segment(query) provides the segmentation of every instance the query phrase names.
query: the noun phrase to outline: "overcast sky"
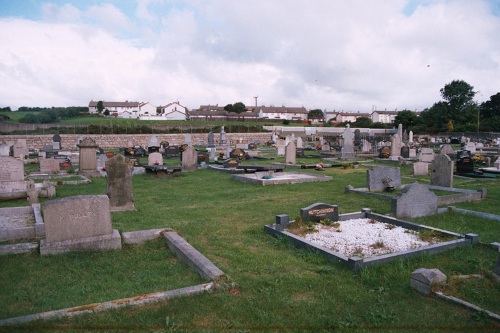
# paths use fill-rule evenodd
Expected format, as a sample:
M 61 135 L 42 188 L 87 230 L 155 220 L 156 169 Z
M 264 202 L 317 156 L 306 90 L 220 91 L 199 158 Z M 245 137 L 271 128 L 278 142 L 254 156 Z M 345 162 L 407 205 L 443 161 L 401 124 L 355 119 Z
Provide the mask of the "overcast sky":
M 290 106 L 354 112 L 371 112 L 374 107 L 379 110 L 424 109 L 441 100 L 440 89 L 453 80 L 463 80 L 475 87 L 477 101 L 481 103 L 500 91 L 500 0 L 207 0 L 45 0 L 0 0 L 0 107 L 10 106 L 14 110 L 21 106 L 87 106 L 90 100 L 149 102 L 157 106 L 176 101 L 191 109 L 207 104 L 225 104 L 239 102 L 253 106 L 256 97 L 259 105 Z

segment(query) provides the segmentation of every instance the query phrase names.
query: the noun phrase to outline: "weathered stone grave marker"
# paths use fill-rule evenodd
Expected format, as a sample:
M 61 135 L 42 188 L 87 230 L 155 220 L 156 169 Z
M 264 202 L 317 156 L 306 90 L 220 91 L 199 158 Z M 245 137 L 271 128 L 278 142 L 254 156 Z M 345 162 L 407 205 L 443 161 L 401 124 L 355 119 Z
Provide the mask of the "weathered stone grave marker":
M 288 164 L 295 164 L 296 162 L 296 147 L 294 142 L 292 141 L 290 141 L 286 147 L 285 154 L 285 163 Z
M 454 168 L 453 162 L 448 155 L 439 154 L 434 160 L 431 165 L 431 184 L 433 185 L 447 187 L 453 187 L 453 166 Z
M 48 159 L 39 159 L 40 168 L 40 172 L 43 173 L 56 173 L 60 172 L 60 166 L 59 161 L 55 159 L 50 158 Z
M 105 162 L 107 174 L 107 194 L 109 201 L 111 211 L 122 211 L 133 210 L 135 209 L 133 196 L 132 183 L 132 166 L 123 155 L 119 154 L 108 160 Z M 160 152 L 155 154 L 157 154 L 161 156 Z
M 401 182 L 400 169 L 396 167 L 379 166 L 367 171 L 367 185 L 369 192 L 380 192 L 385 190 L 392 189 L 392 190 L 401 188 Z
M 104 250 L 121 249 L 121 238 L 118 230 L 112 230 L 111 217 L 108 195 L 83 195 L 54 200 L 46 201 L 43 205 L 43 212 L 46 238 L 41 241 L 40 246 L 40 252 L 42 255 L 49 254 L 57 254 L 70 251 L 87 250 Z
M 185 148 L 185 149 L 182 153 L 182 171 L 196 171 L 198 168 L 198 164 L 197 162 L 198 158 L 197 153 L 194 147 L 193 146 L 189 146 Z
M 424 185 L 417 183 L 408 185 L 399 193 L 397 197 L 391 200 L 391 210 L 398 218 L 405 217 L 409 217 L 411 218 L 427 216 L 436 214 L 438 205 L 438 197 Z
M 96 148 L 97 150 L 98 146 L 92 138 L 86 137 L 77 145 L 80 150 L 79 161 L 79 173 L 87 177 L 99 177 L 100 175 L 97 169 Z

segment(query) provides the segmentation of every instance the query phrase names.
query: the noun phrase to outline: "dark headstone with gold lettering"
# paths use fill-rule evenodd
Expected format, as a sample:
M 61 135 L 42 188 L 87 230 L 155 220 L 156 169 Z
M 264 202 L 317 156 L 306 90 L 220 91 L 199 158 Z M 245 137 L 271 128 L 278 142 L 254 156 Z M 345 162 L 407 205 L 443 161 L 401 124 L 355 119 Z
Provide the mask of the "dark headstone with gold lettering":
M 310 221 L 317 222 L 327 219 L 333 221 L 339 221 L 339 216 L 338 205 L 331 205 L 323 203 L 317 203 L 312 205 L 305 208 L 300 208 L 300 216 L 304 222 Z

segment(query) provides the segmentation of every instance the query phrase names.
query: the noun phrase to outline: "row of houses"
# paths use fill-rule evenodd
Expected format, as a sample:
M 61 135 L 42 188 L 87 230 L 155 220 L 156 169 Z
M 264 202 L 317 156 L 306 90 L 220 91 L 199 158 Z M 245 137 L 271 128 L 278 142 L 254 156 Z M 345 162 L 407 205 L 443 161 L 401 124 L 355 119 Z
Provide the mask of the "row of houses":
M 238 114 L 226 111 L 223 106 L 213 105 L 201 105 L 199 109 L 189 110 L 178 102 L 173 102 L 166 105 L 156 107 L 148 102 L 114 102 L 102 101 L 103 110 L 108 110 L 110 117 L 123 118 L 129 118 L 145 120 L 232 120 L 248 121 L 269 120 L 287 120 L 297 122 L 308 121 L 308 111 L 305 107 L 267 106 L 247 106 L 246 111 Z M 371 113 L 328 111 L 323 111 L 324 118 L 314 120 L 317 122 L 354 122 L 359 118 L 363 117 L 371 119 L 374 122 L 389 123 L 393 123 L 398 111 L 376 110 Z M 93 114 L 98 113 L 98 101 L 91 100 L 89 104 L 89 113 Z

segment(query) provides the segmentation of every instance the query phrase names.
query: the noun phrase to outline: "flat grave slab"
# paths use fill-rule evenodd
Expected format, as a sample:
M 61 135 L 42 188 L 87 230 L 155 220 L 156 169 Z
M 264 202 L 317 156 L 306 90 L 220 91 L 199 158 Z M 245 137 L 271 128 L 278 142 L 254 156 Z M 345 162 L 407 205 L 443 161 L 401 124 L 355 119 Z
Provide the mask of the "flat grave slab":
M 268 185 L 289 184 L 293 184 L 309 182 L 318 182 L 331 181 L 333 177 L 327 176 L 316 175 L 294 172 L 284 172 L 272 173 L 272 175 L 268 172 L 256 172 L 251 174 L 234 174 L 230 177 L 235 180 L 247 183 L 257 184 L 265 186 Z
M 42 237 L 44 233 L 43 221 L 41 219 L 40 208 L 39 204 L 35 204 L 32 206 L 18 207 L 4 208 L 0 208 L 0 241 L 9 241 L 23 239 L 28 239 L 38 237 Z M 38 225 L 37 222 L 37 214 L 38 216 Z

